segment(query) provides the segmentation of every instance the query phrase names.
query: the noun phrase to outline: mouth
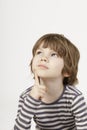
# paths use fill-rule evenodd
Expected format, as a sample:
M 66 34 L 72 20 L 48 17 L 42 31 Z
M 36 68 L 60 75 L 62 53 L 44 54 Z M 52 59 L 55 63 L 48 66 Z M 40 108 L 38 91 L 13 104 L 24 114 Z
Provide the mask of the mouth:
M 40 68 L 43 69 L 48 69 L 48 67 L 44 65 L 41 64 L 37 66 Z

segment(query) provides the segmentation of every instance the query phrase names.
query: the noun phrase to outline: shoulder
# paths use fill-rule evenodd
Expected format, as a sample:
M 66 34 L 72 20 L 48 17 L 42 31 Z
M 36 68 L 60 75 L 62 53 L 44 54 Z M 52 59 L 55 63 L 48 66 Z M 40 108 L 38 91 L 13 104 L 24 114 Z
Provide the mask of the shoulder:
M 65 91 L 64 95 L 65 93 L 65 97 L 66 97 L 72 102 L 76 100 L 74 99 L 78 99 L 79 100 L 84 98 L 84 97 L 82 93 L 79 89 L 76 88 L 78 87 L 68 85 L 67 87 L 66 85 Z
M 30 104 L 36 107 L 36 105 L 39 105 L 40 103 L 40 101 L 35 99 L 29 95 L 29 93 L 31 90 L 33 86 L 30 87 L 26 89 L 26 90 L 22 92 L 19 98 L 19 104 L 21 104 L 22 103 L 21 107 L 24 103 L 25 104 L 28 106 Z M 27 103 L 28 103 L 28 104 L 27 105 Z M 19 105 L 19 106 L 20 106 L 21 105 Z
M 66 88 L 65 88 L 65 92 L 64 92 L 64 99 L 66 99 L 67 100 L 67 102 L 71 104 L 71 107 L 77 106 L 78 107 L 80 105 L 80 106 L 86 105 L 86 102 L 84 98 L 83 93 L 80 90 L 73 86 L 66 86 Z M 78 105 L 78 104 L 80 104 Z
M 25 90 L 20 94 L 20 98 L 25 99 L 23 98 L 27 98 L 26 97 L 29 93 L 32 88 L 32 86 L 30 87 Z
M 66 91 L 68 94 L 69 101 L 71 105 L 71 109 L 74 114 L 78 113 L 77 114 L 83 113 L 86 113 L 87 115 L 87 104 L 82 92 L 75 87 L 73 86 L 67 86 L 66 89 Z M 84 114 L 84 115 L 85 115 L 86 114 Z
M 82 95 L 82 92 L 78 89 L 76 88 L 78 87 L 72 86 L 68 85 L 70 86 L 66 86 L 66 92 L 70 94 L 75 96 Z
M 67 95 L 68 98 L 72 105 L 73 104 L 78 104 L 80 101 L 81 103 L 85 102 L 85 100 L 83 94 L 80 90 L 73 86 L 66 86 L 65 95 Z

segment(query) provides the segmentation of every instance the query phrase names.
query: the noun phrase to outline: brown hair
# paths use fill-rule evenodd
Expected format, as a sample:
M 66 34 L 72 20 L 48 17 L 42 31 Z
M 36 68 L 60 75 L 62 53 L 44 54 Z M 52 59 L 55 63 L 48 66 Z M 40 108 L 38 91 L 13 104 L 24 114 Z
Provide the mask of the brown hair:
M 77 48 L 72 42 L 62 35 L 61 34 L 57 34 L 51 33 L 53 34 L 47 34 L 43 35 L 40 39 L 39 38 L 33 48 L 32 53 L 34 58 L 37 49 L 38 49 L 41 44 L 43 44 L 43 48 L 47 48 L 48 47 L 53 50 L 57 52 L 59 56 L 63 58 L 64 60 L 64 67 L 62 71 L 62 75 L 63 74 L 65 73 L 69 75 L 68 77 L 64 77 L 63 82 L 64 85 L 72 85 L 76 83 L 77 83 L 78 79 L 77 81 L 78 64 L 80 56 L 79 50 Z M 32 70 L 32 59 L 30 64 L 31 68 L 31 72 Z

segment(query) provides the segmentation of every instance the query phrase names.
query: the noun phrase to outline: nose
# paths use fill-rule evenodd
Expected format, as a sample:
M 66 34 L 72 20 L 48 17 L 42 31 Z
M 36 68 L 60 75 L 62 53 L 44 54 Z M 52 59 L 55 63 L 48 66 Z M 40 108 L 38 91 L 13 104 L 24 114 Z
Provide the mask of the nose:
M 41 61 L 48 62 L 48 58 L 44 56 L 42 58 L 41 56 Z

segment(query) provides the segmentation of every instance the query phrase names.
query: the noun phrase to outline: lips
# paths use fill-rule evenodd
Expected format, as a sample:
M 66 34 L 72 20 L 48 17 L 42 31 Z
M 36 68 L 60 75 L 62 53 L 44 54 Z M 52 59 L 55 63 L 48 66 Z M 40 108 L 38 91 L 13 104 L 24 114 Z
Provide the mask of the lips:
M 48 69 L 48 67 L 44 65 L 41 64 L 37 66 L 41 68 L 44 69 Z

